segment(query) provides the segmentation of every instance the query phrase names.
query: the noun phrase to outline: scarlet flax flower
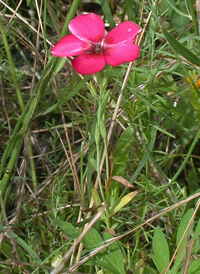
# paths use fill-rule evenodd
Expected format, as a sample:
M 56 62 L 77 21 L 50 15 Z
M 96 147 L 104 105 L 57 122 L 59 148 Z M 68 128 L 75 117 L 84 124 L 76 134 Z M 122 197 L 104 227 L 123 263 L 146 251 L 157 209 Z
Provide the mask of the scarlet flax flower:
M 112 66 L 117 66 L 126 62 L 131 62 L 138 58 L 140 50 L 138 46 L 134 44 L 137 35 L 141 32 L 141 28 L 133 22 L 127 21 L 120 24 L 112 30 L 105 36 L 105 31 L 104 24 L 100 16 L 94 13 L 90 13 L 85 15 L 80 15 L 74 18 L 69 24 L 69 30 L 71 34 L 65 36 L 52 48 L 51 53 L 58 57 L 69 57 L 76 56 L 72 61 L 73 68 L 80 74 L 87 75 L 99 72 L 105 67 L 106 63 Z

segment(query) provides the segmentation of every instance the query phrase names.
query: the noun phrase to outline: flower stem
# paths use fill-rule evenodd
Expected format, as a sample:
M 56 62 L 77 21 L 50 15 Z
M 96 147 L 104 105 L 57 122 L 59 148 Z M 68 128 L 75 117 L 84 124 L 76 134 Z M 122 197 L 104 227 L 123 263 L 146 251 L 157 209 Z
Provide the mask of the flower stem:
M 99 95 L 99 106 L 97 112 L 97 123 L 96 127 L 95 138 L 97 150 L 97 170 L 99 185 L 100 190 L 102 198 L 106 207 L 106 223 L 108 229 L 110 226 L 109 202 L 108 196 L 109 188 L 107 184 L 109 180 L 109 160 L 107 144 L 107 135 L 105 123 L 105 111 L 109 95 L 109 91 L 106 90 L 106 85 L 104 84 L 104 80 L 102 71 L 97 74 L 97 81 L 99 85 L 100 94 Z M 101 173 L 100 166 L 102 154 L 101 152 L 99 142 L 100 144 L 100 135 L 102 138 L 106 156 L 106 177 L 105 181 L 106 187 L 105 191 L 106 193 L 106 199 L 105 197 L 102 184 L 101 177 Z
M 95 138 L 97 153 L 97 167 L 96 165 L 97 171 L 97 175 L 99 183 L 99 186 L 101 194 L 104 204 L 106 203 L 105 197 L 104 195 L 102 183 L 101 178 L 100 164 L 101 158 L 101 152 L 99 143 L 100 141 L 99 134 L 100 136 L 99 125 L 98 120 L 97 122 L 95 132 Z

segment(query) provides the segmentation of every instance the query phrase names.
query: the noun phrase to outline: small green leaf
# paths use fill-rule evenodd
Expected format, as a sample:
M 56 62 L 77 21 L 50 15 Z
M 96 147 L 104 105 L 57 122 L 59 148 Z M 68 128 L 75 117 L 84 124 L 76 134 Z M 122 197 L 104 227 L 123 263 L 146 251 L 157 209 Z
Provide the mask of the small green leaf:
M 55 225 L 57 225 L 61 229 L 63 233 L 69 237 L 70 239 L 74 239 L 78 237 L 80 234 L 80 233 L 71 223 L 67 222 L 61 220 L 51 219 L 51 222 Z
M 58 252 L 53 258 L 51 262 L 51 266 L 54 268 L 56 268 L 62 260 L 63 258 L 62 253 L 60 252 Z
M 193 238 L 195 240 L 197 240 L 199 238 L 200 234 L 200 219 L 199 219 L 194 233 Z
M 94 201 L 95 206 L 98 206 L 102 204 L 99 194 L 95 186 L 93 186 L 91 190 L 93 199 Z
M 90 162 L 92 167 L 96 172 L 97 170 L 97 164 L 96 159 L 92 158 L 90 158 Z
M 179 225 L 177 233 L 176 242 L 177 246 L 178 246 L 189 223 L 194 212 L 194 209 L 190 208 L 183 217 Z M 184 238 L 177 252 L 177 256 L 175 261 L 174 263 L 174 267 L 176 267 L 184 258 L 186 251 L 187 242 L 186 238 Z M 188 237 L 189 236 L 191 232 L 191 230 L 190 228 L 187 232 Z
M 99 124 L 99 130 L 103 139 L 105 140 L 107 136 L 105 123 L 103 122 L 101 118 L 100 117 Z
M 157 130 L 172 138 L 175 138 L 175 136 L 169 132 L 163 129 L 158 126 L 154 125 L 153 127 Z
M 111 214 L 111 216 L 115 214 L 130 202 L 138 193 L 138 191 L 134 191 L 126 195 L 119 201 L 117 205 L 116 205 L 112 208 L 111 209 L 110 216 Z
M 99 139 L 100 137 L 99 134 L 100 136 L 99 131 L 99 127 L 98 123 L 96 123 L 95 132 L 95 140 L 96 144 L 99 144 Z
M 111 268 L 112 266 L 112 273 L 121 274 L 125 274 L 124 266 L 123 255 L 118 243 L 116 242 L 114 243 L 108 247 L 108 252 L 103 256 L 101 256 L 102 260 L 106 262 Z M 109 239 L 113 237 L 108 233 L 104 231 L 103 238 L 104 236 L 104 240 L 108 240 Z
M 135 264 L 135 270 L 136 270 L 138 274 L 142 274 L 144 272 L 145 262 L 143 259 L 141 259 L 137 260 L 137 262 Z
M 84 237 L 82 241 L 86 246 L 86 248 L 90 251 L 94 250 L 96 248 L 100 247 L 102 245 L 103 241 L 102 237 L 100 235 L 97 231 L 96 229 L 92 228 L 86 233 L 86 235 Z
M 169 249 L 167 241 L 160 227 L 158 226 L 157 225 L 153 238 L 153 251 L 154 253 L 152 257 L 155 264 L 160 273 L 161 272 L 162 272 L 169 263 Z
M 101 103 L 101 114 L 100 114 L 101 116 L 104 112 L 105 111 L 109 96 L 110 96 L 110 90 L 107 90 L 106 93 L 105 93 Z
M 199 187 L 199 181 L 197 173 L 193 160 L 193 158 L 191 158 L 190 161 L 190 165 L 191 167 L 189 171 L 188 172 L 188 176 L 189 192 L 191 196 Z
M 189 223 L 194 212 L 194 209 L 192 208 L 188 210 L 183 217 L 179 225 L 177 235 L 176 242 L 177 246 L 179 244 L 184 233 L 188 225 L 188 223 Z M 187 233 L 188 236 L 190 233 L 190 228 Z
M 200 272 L 200 257 L 199 259 L 193 260 L 190 265 L 188 272 L 188 274 L 199 274 Z
M 99 99 L 97 95 L 97 93 L 96 89 L 91 80 L 90 79 L 90 83 L 88 87 L 90 92 L 94 99 L 95 98 L 97 101 Z
M 200 59 L 189 50 L 186 48 L 180 43 L 170 34 L 163 28 L 162 29 L 162 30 L 167 40 L 171 46 L 176 52 L 180 54 L 190 62 L 195 65 L 200 66 Z

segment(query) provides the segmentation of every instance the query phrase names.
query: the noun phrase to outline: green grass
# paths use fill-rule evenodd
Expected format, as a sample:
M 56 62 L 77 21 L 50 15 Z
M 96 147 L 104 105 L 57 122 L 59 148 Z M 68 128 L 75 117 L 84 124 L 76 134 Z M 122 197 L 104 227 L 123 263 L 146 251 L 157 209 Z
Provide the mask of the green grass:
M 157 273 L 189 274 L 200 273 L 199 244 L 200 226 L 199 222 L 200 170 L 200 131 L 199 48 L 199 24 L 194 1 L 152 1 L 89 1 L 45 1 L 19 1 L 19 6 L 13 1 L 1 2 L 0 30 L 2 34 L 0 42 L 0 185 L 0 265 L 1 273 L 91 273 L 105 274 L 127 273 L 142 274 Z M 53 57 L 50 53 L 51 47 L 68 32 L 68 25 L 75 15 L 92 11 L 100 14 L 106 23 L 112 28 L 121 21 L 130 20 L 140 25 L 143 30 L 137 41 L 140 47 L 140 57 L 132 64 L 126 64 L 113 68 L 107 66 L 101 74 L 82 77 L 72 69 L 70 60 Z M 106 84 L 103 88 L 98 79 L 102 76 Z

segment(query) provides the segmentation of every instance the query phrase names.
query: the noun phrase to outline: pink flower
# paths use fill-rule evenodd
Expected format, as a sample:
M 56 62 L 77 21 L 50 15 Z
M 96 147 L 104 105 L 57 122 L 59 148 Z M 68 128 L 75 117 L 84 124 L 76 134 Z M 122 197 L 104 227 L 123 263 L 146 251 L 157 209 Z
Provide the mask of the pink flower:
M 69 27 L 71 34 L 65 36 L 52 48 L 51 53 L 58 57 L 64 57 L 77 56 L 72 61 L 73 68 L 79 73 L 84 75 L 91 74 L 101 71 L 107 63 L 112 66 L 117 66 L 126 62 L 134 61 L 139 55 L 140 50 L 138 46 L 134 44 L 136 37 L 140 32 L 141 28 L 133 22 L 127 21 L 120 24 L 112 30 L 104 37 L 105 33 L 104 24 L 100 16 L 93 13 L 85 15 L 80 15 L 76 17 L 70 22 Z

